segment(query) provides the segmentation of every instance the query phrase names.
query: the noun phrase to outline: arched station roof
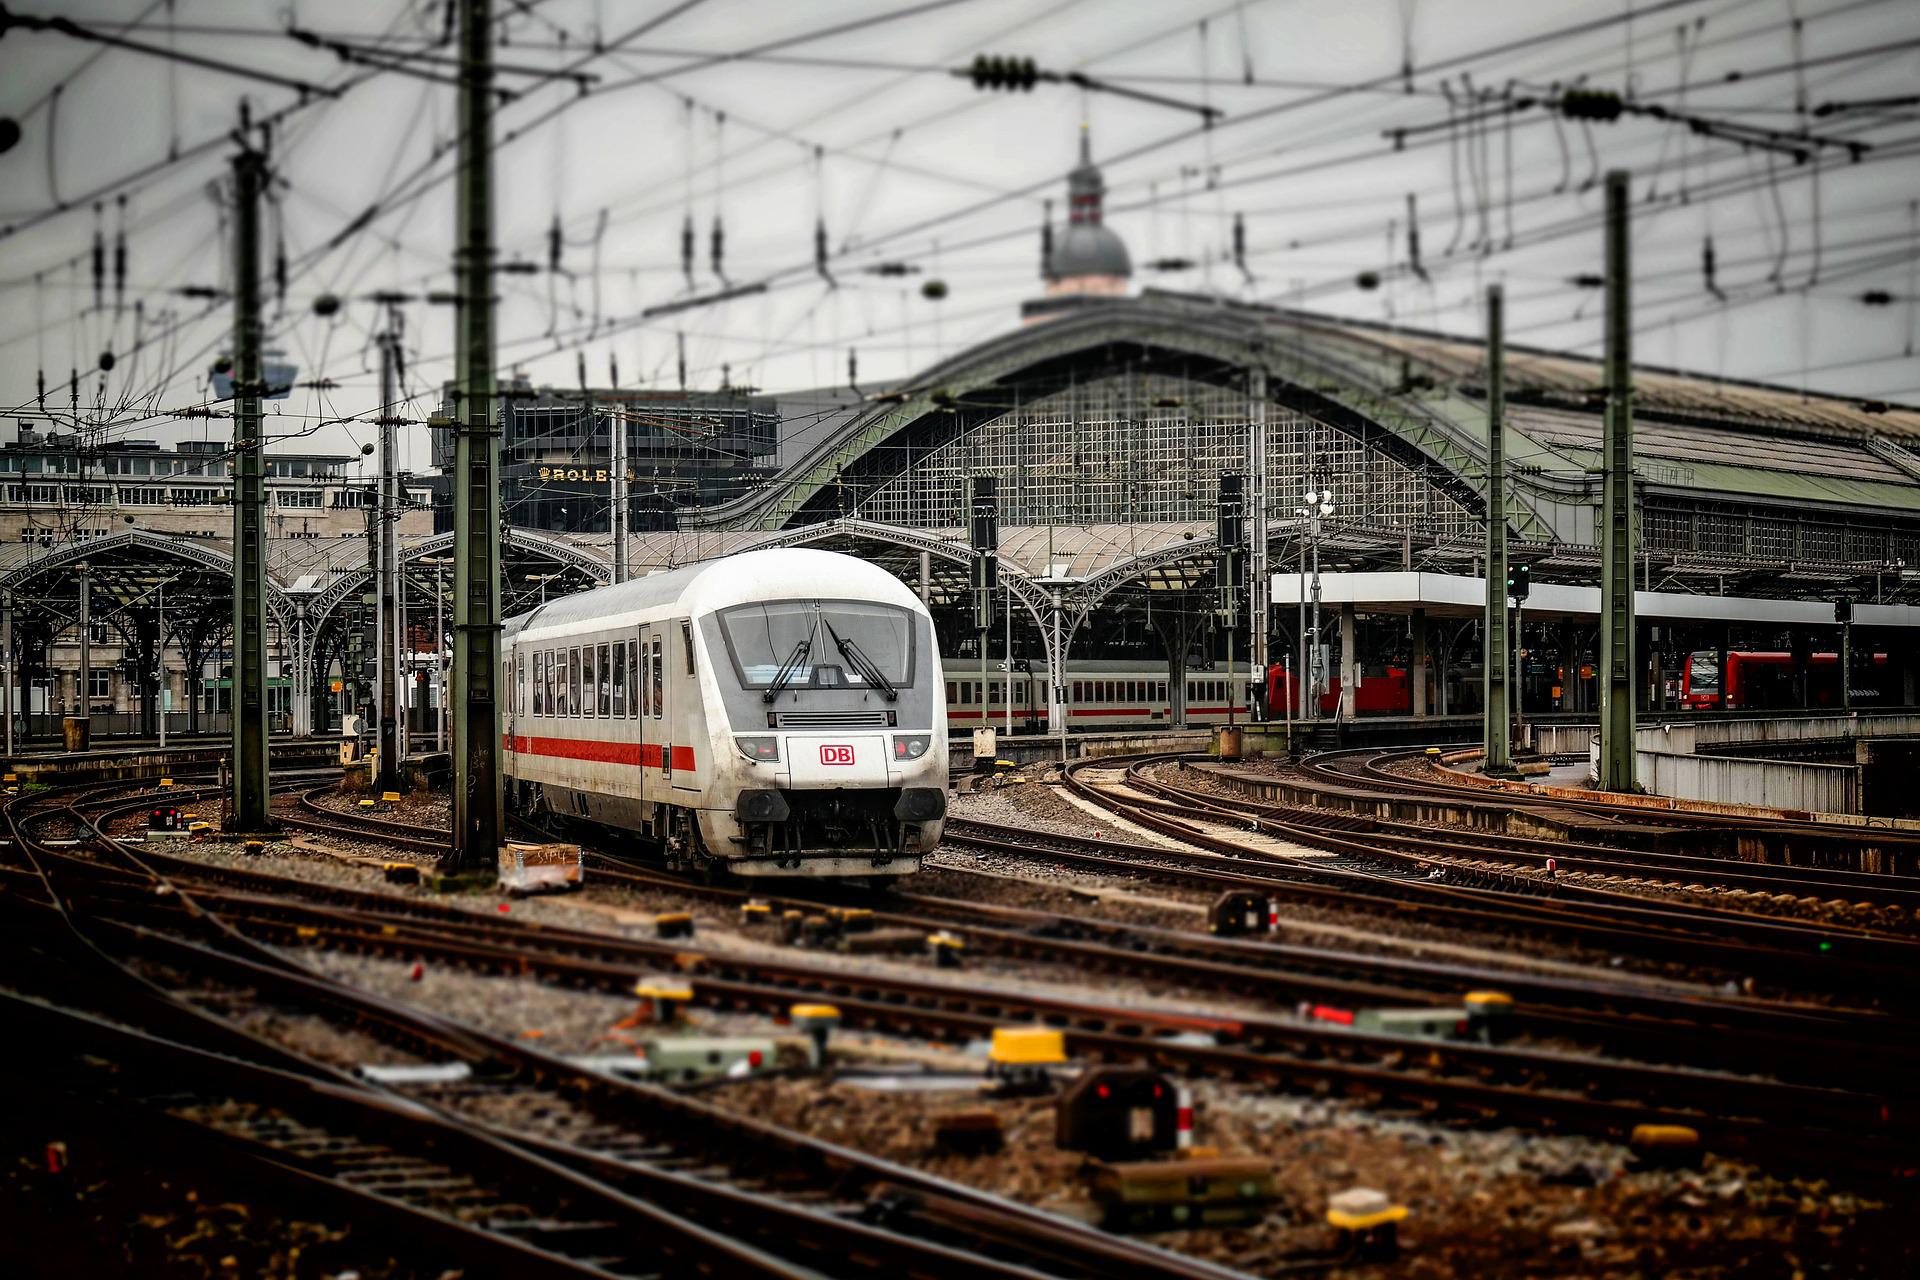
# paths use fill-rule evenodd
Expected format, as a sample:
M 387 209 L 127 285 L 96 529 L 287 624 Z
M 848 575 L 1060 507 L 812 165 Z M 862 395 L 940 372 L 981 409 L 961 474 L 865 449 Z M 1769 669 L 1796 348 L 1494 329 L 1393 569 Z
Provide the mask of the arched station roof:
M 1015 383 L 1032 396 L 1103 369 L 1178 370 L 1187 378 L 1243 387 L 1252 368 L 1265 369 L 1271 401 L 1391 453 L 1472 511 L 1484 511 L 1487 424 L 1484 346 L 1472 341 L 1188 295 L 1149 291 L 1140 297 L 1105 301 L 979 344 L 870 399 L 765 487 L 692 516 L 703 528 L 788 528 L 833 518 L 850 505 L 844 497 L 883 485 L 926 453 L 996 418 Z M 1920 505 L 1920 411 L 1639 367 L 1635 392 L 1636 462 L 1646 493 L 1909 518 Z M 1506 518 L 1519 537 L 1542 542 L 1591 543 L 1602 416 L 1601 367 L 1595 360 L 1519 348 L 1508 353 L 1508 456 L 1517 460 Z

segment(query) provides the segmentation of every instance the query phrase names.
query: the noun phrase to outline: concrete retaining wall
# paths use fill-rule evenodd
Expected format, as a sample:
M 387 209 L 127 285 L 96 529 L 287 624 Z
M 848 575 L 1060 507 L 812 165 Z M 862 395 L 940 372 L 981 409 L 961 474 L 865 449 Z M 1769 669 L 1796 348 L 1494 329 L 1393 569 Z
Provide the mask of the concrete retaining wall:
M 1636 769 L 1640 783 L 1650 793 L 1695 801 L 1819 813 L 1860 814 L 1863 810 L 1862 770 L 1859 765 L 1778 761 L 1714 754 L 1716 747 L 1854 737 L 1908 736 L 1920 731 L 1920 713 L 1900 713 L 1712 721 L 1667 721 L 1639 727 L 1636 734 Z M 1589 758 L 1598 769 L 1598 742 L 1589 745 Z
M 1177 730 L 1147 730 L 1136 733 L 1114 733 L 1091 735 L 1074 734 L 1067 737 L 1070 758 L 1151 753 L 1199 753 L 1211 750 L 1212 732 L 1206 728 Z M 1000 735 L 995 750 L 998 758 L 1024 763 L 1060 760 L 1060 740 L 1057 736 L 1037 735 Z M 962 764 L 973 757 L 971 735 L 951 735 L 949 745 L 951 758 Z
M 1528 727 L 1534 750 L 1545 755 L 1579 755 L 1588 753 L 1598 729 L 1597 725 L 1551 724 L 1530 724 Z
M 1774 719 L 1736 719 L 1711 721 L 1667 720 L 1654 723 L 1643 721 L 1637 732 L 1637 747 L 1642 750 L 1685 754 L 1710 753 L 1715 745 L 1733 743 L 1790 742 L 1808 739 L 1914 735 L 1920 732 L 1920 713 L 1897 712 Z
M 1638 750 L 1635 763 L 1641 785 L 1656 794 L 1726 804 L 1750 805 L 1776 809 L 1853 814 L 1859 812 L 1860 774 L 1859 766 L 1791 763 Z

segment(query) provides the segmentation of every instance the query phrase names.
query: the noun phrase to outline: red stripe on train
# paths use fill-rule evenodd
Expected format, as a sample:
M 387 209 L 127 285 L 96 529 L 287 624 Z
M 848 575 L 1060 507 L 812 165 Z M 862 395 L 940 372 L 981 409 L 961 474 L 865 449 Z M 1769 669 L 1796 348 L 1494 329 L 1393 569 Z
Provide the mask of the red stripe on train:
M 513 736 L 507 739 L 507 748 L 514 753 L 595 762 L 659 768 L 662 764 L 663 745 L 532 736 Z M 695 769 L 695 752 L 691 746 L 673 746 L 671 750 L 674 769 L 688 771 Z

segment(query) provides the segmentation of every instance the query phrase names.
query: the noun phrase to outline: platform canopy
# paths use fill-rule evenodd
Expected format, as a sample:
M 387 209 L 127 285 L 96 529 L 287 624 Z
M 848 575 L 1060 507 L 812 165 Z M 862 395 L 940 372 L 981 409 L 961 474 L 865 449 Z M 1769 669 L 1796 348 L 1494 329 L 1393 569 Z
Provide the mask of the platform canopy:
M 1479 617 L 1485 604 L 1485 577 L 1419 572 L 1338 572 L 1321 575 L 1321 606 L 1352 605 L 1364 613 L 1406 614 L 1421 608 L 1431 617 Z M 1775 626 L 1834 626 L 1834 605 L 1827 599 L 1796 600 L 1636 590 L 1634 607 L 1638 618 L 1696 622 L 1748 623 Z M 1525 603 L 1526 618 L 1537 621 L 1595 619 L 1600 615 L 1599 588 L 1535 582 Z M 1855 603 L 1854 622 L 1859 626 L 1920 628 L 1920 605 Z M 1297 572 L 1273 576 L 1274 606 L 1295 606 L 1312 595 Z

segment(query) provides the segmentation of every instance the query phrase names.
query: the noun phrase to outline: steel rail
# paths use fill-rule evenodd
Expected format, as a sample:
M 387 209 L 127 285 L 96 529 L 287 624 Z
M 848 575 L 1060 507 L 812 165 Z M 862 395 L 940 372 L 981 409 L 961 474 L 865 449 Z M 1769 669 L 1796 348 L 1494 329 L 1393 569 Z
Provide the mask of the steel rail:
M 1386 862 L 1412 871 L 1439 867 L 1446 876 L 1485 886 L 1466 892 L 1468 900 L 1527 902 L 1534 912 L 1566 928 L 1594 920 L 1632 929 L 1658 928 L 1669 936 L 1661 941 L 1677 945 L 1680 939 L 1758 944 L 1748 955 L 1747 964 L 1763 964 L 1770 973 L 1797 972 L 1812 958 L 1830 970 L 1864 966 L 1858 977 L 1902 984 L 1920 957 L 1920 942 L 1852 929 L 1809 925 L 1727 910 L 1711 910 L 1514 875 L 1509 871 L 1438 863 L 1448 854 L 1443 842 L 1416 842 L 1358 832 L 1365 840 L 1348 835 L 1356 819 L 1344 815 L 1345 830 L 1322 824 L 1329 816 L 1296 810 L 1289 819 L 1245 814 L 1219 803 L 1216 798 L 1139 777 L 1141 769 L 1179 757 L 1156 756 L 1074 762 L 1066 771 L 1067 784 L 1087 798 L 1152 829 L 1213 850 L 1274 865 L 1277 859 L 1241 841 L 1195 829 L 1196 820 L 1265 833 L 1348 856 L 1358 865 L 1341 869 L 1297 862 L 1292 868 L 1302 878 L 1369 882 L 1378 890 L 1421 900 L 1453 900 L 1434 891 L 1450 887 L 1386 876 L 1365 865 Z M 1125 766 L 1128 785 L 1146 794 L 1119 798 L 1078 777 L 1091 762 L 1105 768 Z
M 809 1249 L 812 1264 L 830 1267 L 829 1274 L 1032 1277 L 1028 1268 L 909 1237 L 868 1222 L 854 1222 L 668 1171 L 619 1161 L 619 1182 L 649 1189 L 656 1199 L 685 1208 L 694 1206 L 771 1244 Z M 784 1142 L 814 1163 L 830 1162 L 843 1172 L 864 1167 L 870 1179 L 890 1185 L 915 1184 L 929 1194 L 964 1197 L 981 1214 L 1000 1216 L 1008 1232 L 1053 1240 L 1052 1257 L 1078 1258 L 1063 1274 L 1087 1276 L 1126 1274 L 1177 1280 L 1219 1280 L 1231 1274 L 1211 1265 L 1101 1233 L 879 1160 L 862 1165 L 867 1158 L 767 1126 L 758 1126 L 751 1144 L 752 1165 L 764 1172 L 767 1154 Z M 368 1005 L 378 1018 L 413 1020 L 431 1030 L 443 1021 L 328 984 L 307 973 L 271 973 L 263 964 L 288 965 L 284 959 L 262 951 L 262 964 L 226 956 L 139 926 L 124 926 L 123 934 L 175 958 L 192 953 L 199 974 L 210 968 L 240 969 L 239 982 L 302 991 L 302 1003 Z M 612 1091 L 619 1098 L 640 1097 L 654 1109 L 682 1107 L 676 1095 L 605 1078 L 464 1028 L 447 1046 L 478 1038 L 492 1061 L 508 1060 L 532 1072 L 527 1083 L 567 1094 Z M 615 1163 L 599 1153 L 502 1129 L 495 1136 L 522 1149 L 532 1148 L 570 1167 L 612 1175 Z M 144 915 L 186 914 L 180 897 L 204 907 L 207 895 L 191 890 L 159 898 L 143 895 Z M 686 1123 L 668 1123 L 681 1151 L 687 1147 Z M 61 855 L 62 860 L 86 869 L 95 866 Z M 690 1110 L 681 1120 L 699 1119 Z
M 1416 837 L 1446 829 L 1451 840 L 1536 868 L 1552 857 L 1564 868 L 1684 883 L 1708 882 L 1771 892 L 1791 891 L 1850 895 L 1852 900 L 1913 911 L 1920 908 L 1920 887 L 1911 876 L 1849 869 L 1778 864 L 1718 856 L 1642 850 L 1608 844 L 1518 836 L 1371 816 L 1373 830 Z M 1370 773 L 1386 759 L 1418 759 L 1412 752 L 1362 754 L 1355 752 L 1336 756 L 1362 765 L 1369 773 L 1358 775 L 1333 768 L 1325 762 L 1334 752 L 1310 758 L 1297 768 L 1305 782 L 1293 783 L 1280 774 L 1269 778 L 1222 769 L 1213 774 L 1227 785 L 1249 791 L 1262 787 L 1336 796 L 1363 803 L 1374 798 L 1408 798 L 1471 810 L 1550 814 L 1562 810 L 1595 815 L 1617 824 L 1635 816 L 1635 811 L 1617 806 L 1562 803 L 1552 797 L 1524 797 L 1513 793 Z M 1736 833 L 1752 825 L 1725 820 L 1684 824 L 1643 823 L 1676 831 L 1708 829 Z M 1819 834 L 1830 839 L 1847 837 L 1846 829 L 1825 828 Z
M 422 920 L 416 902 L 408 918 L 387 911 L 388 896 L 336 890 L 327 896 L 365 899 L 353 910 L 276 898 L 220 902 L 221 914 L 242 930 L 294 946 L 321 942 L 401 958 L 424 955 L 498 972 L 538 974 L 556 982 L 624 992 L 636 973 L 667 967 L 684 973 L 701 1003 L 779 1013 L 798 998 L 831 998 L 850 1024 L 943 1037 L 977 1037 L 1013 1019 L 1060 1025 L 1076 1051 L 1103 1057 L 1141 1057 L 1181 1069 L 1268 1080 L 1294 1087 L 1353 1088 L 1397 1103 L 1462 1111 L 1552 1127 L 1573 1124 L 1611 1133 L 1654 1119 L 1691 1124 L 1729 1149 L 1813 1151 L 1804 1140 L 1816 1132 L 1830 1154 L 1844 1148 L 1873 1150 L 1904 1127 L 1886 1098 L 1674 1068 L 1631 1066 L 1601 1060 L 1366 1035 L 1313 1025 L 1247 1019 L 1203 1018 L 897 977 L 509 922 L 446 909 L 460 918 L 436 925 Z M 1555 1071 L 1611 1096 L 1591 1097 L 1542 1090 Z M 1411 1059 L 1435 1070 L 1450 1065 L 1456 1076 L 1408 1074 L 1378 1063 Z M 1232 1039 L 1234 1045 L 1198 1045 L 1182 1039 L 1197 1030 Z M 1751 1108 L 1733 1118 L 1716 1118 L 1718 1108 Z M 1716 1111 L 1678 1109 L 1687 1101 Z

